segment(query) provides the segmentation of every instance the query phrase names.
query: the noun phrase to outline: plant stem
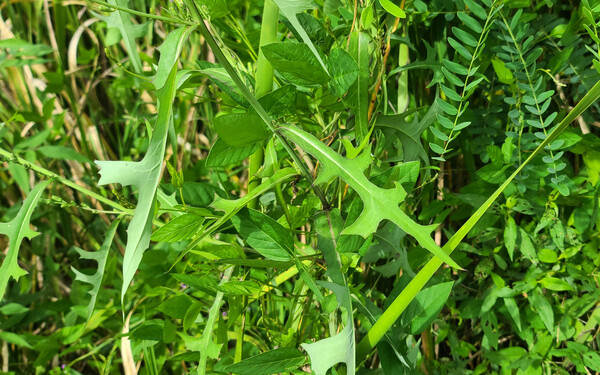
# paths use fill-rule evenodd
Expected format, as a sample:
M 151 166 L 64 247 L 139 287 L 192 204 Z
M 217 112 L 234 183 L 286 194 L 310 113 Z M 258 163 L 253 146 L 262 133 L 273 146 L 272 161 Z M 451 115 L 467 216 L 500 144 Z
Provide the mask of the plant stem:
M 216 295 L 215 299 L 209 311 L 209 315 L 200 341 L 200 360 L 198 366 L 198 375 L 204 375 L 206 372 L 206 364 L 208 356 L 208 352 L 212 338 L 211 338 L 214 325 L 218 316 L 219 311 L 224 295 L 220 290 Z M 226 269 L 221 280 L 220 285 L 221 285 L 229 281 L 235 267 L 232 266 Z
M 265 0 L 261 28 L 259 53 L 256 68 L 256 97 L 259 98 L 272 91 L 274 70 L 272 65 L 267 60 L 262 52 L 262 46 L 275 42 L 277 38 L 277 27 L 278 23 L 279 9 L 273 0 Z M 264 161 L 264 143 L 257 150 L 249 159 L 249 175 L 248 192 L 250 192 L 259 185 L 260 181 L 254 178 Z M 248 207 L 255 209 L 258 207 L 258 198 L 249 202 Z
M 116 209 L 122 213 L 129 214 L 133 214 L 132 210 L 124 208 L 123 206 L 108 199 L 59 175 L 44 168 L 28 161 L 12 153 L 0 148 L 0 155 L 11 161 L 15 162 L 42 175 L 55 179 L 64 185 L 68 186 L 86 195 L 99 201 Z
M 169 23 L 177 24 L 181 24 L 189 26 L 195 26 L 196 23 L 176 18 L 166 17 L 138 11 L 125 7 L 99 0 L 89 0 L 96 4 L 120 11 L 139 16 L 158 20 Z

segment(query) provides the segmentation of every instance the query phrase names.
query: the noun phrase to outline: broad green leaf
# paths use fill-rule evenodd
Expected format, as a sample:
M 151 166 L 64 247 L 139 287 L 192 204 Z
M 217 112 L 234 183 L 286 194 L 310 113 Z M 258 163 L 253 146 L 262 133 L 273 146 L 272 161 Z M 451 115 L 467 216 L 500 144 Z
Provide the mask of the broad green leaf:
M 8 248 L 0 269 L 0 300 L 3 299 L 10 277 L 16 281 L 22 276 L 28 273 L 18 265 L 18 254 L 20 246 L 24 238 L 28 238 L 30 240 L 39 234 L 39 233 L 32 230 L 29 226 L 29 222 L 32 214 L 44 190 L 50 182 L 50 179 L 39 183 L 33 188 L 25 200 L 17 215 L 10 221 L 6 223 L 0 223 L 0 234 L 8 236 Z
M 230 219 L 236 229 L 248 244 L 266 258 L 277 261 L 287 261 L 291 259 L 291 255 L 294 251 L 293 246 L 293 239 L 287 230 L 273 219 L 253 209 L 243 209 Z
M 163 226 L 158 229 L 152 234 L 151 239 L 152 241 L 163 242 L 178 242 L 190 239 L 196 235 L 202 227 L 204 221 L 203 217 L 192 214 L 186 214 L 176 217 Z
M 187 310 L 194 303 L 194 299 L 190 297 L 186 294 L 181 294 L 170 298 L 166 300 L 156 307 L 156 310 L 159 311 L 168 316 L 175 319 L 183 319 Z
M 511 317 L 515 323 L 519 331 L 521 331 L 521 323 L 520 312 L 515 300 L 513 297 L 506 297 L 504 298 L 503 298 L 505 305 Z
M 222 167 L 241 162 L 254 153 L 258 148 L 260 144 L 258 143 L 235 147 L 227 145 L 223 140 L 219 138 L 212 147 L 208 156 L 206 159 L 206 167 Z
M 97 271 L 92 275 L 85 274 L 72 267 L 70 268 L 75 275 L 75 279 L 88 284 L 92 285 L 92 289 L 87 293 L 92 297 L 86 307 L 87 316 L 85 325 L 89 322 L 94 310 L 98 294 L 101 286 L 106 264 L 113 239 L 121 220 L 120 218 L 112 222 L 105 235 L 104 240 L 99 250 L 95 252 L 91 252 L 75 247 L 75 249 L 80 256 L 81 259 L 93 260 L 97 262 Z
M 268 133 L 263 121 L 256 113 L 232 113 L 223 115 L 213 118 L 213 125 L 220 138 L 229 146 L 238 147 L 244 146 L 256 143 L 264 140 L 268 137 Z
M 494 71 L 495 71 L 499 81 L 506 84 L 512 84 L 514 81 L 514 77 L 510 69 L 506 67 L 503 61 L 497 58 L 494 58 L 491 60 Z
M 246 266 L 254 268 L 272 268 L 287 269 L 293 265 L 293 261 L 277 261 L 266 259 L 227 258 L 226 258 L 224 259 L 220 259 L 215 261 L 215 263 L 220 264 L 226 264 L 233 265 Z
M 287 125 L 280 128 L 284 136 L 290 139 L 300 147 L 320 161 L 322 168 L 319 172 L 315 184 L 327 182 L 335 177 L 339 177 L 357 192 L 364 204 L 363 211 L 356 221 L 349 227 L 345 228 L 342 234 L 356 234 L 366 237 L 375 232 L 379 223 L 386 218 L 393 222 L 417 240 L 419 244 L 444 261 L 454 267 L 460 268 L 433 240 L 430 235 L 433 228 L 421 225 L 415 222 L 398 207 L 404 200 L 406 193 L 404 189 L 398 182 L 394 189 L 381 189 L 369 181 L 365 176 L 363 172 L 371 163 L 370 149 L 365 150 L 355 159 L 346 159 L 333 151 L 310 134 L 292 125 Z
M 540 317 L 542 321 L 550 333 L 553 337 L 555 333 L 554 326 L 554 315 L 552 307 L 546 298 L 542 294 L 537 288 L 529 294 L 529 298 L 530 304 L 532 308 Z
M 330 89 L 339 97 L 343 97 L 359 76 L 359 67 L 352 57 L 344 50 L 340 48 L 334 48 L 329 55 L 328 64 L 330 73 L 332 80 L 330 83 Z
M 22 336 L 12 332 L 6 331 L 0 331 L 0 340 L 4 341 L 7 343 L 22 347 L 28 348 L 32 348 L 31 344 Z
M 257 282 L 252 280 L 231 280 L 216 287 L 217 290 L 222 292 L 227 295 L 248 296 L 252 296 L 257 297 L 261 289 L 261 285 Z
M 261 375 L 276 374 L 299 368 L 306 362 L 305 355 L 297 349 L 293 348 L 279 348 L 247 358 L 237 363 L 232 364 L 225 367 L 224 371 L 241 375 Z
M 449 296 L 454 282 L 446 282 L 421 290 L 406 310 L 403 318 L 404 322 L 408 325 L 410 334 L 419 334 L 427 328 L 439 314 Z
M 124 186 L 136 186 L 138 190 L 138 202 L 128 229 L 127 241 L 123 264 L 123 284 L 121 292 L 122 301 L 150 241 L 156 198 L 156 191 L 160 178 L 169 124 L 172 119 L 172 111 L 177 81 L 176 77 L 177 67 L 173 59 L 174 66 L 168 67 L 170 72 L 165 84 L 157 93 L 158 107 L 158 113 L 147 153 L 140 162 L 118 161 L 95 161 L 101 169 L 99 185 L 118 183 Z M 182 28 L 173 31 L 169 34 L 161 47 L 166 50 L 171 50 L 172 43 L 177 45 L 177 55 L 179 54 L 188 35 L 192 32 L 194 28 Z M 161 54 L 161 59 L 167 57 Z
M 390 0 L 379 0 L 380 3 L 383 8 L 389 13 L 398 18 L 406 18 L 406 13 L 400 7 L 395 4 Z
M 303 43 L 277 42 L 262 46 L 261 49 L 267 59 L 275 69 L 284 75 L 285 78 L 289 78 L 293 81 L 294 77 L 299 79 L 298 84 L 305 82 L 308 84 L 317 84 L 322 85 L 327 83 L 330 79 L 326 69 L 322 67 L 308 45 Z
M 544 288 L 555 291 L 570 291 L 574 290 L 572 286 L 564 280 L 558 278 L 552 277 L 546 277 L 541 280 L 540 279 L 540 283 Z
M 517 236 L 517 226 L 515 221 L 512 216 L 507 216 L 506 226 L 504 232 L 504 236 L 505 246 L 509 255 L 511 262 L 514 257 L 514 251 L 516 246 Z
M 368 111 L 369 103 L 368 90 L 370 69 L 369 68 L 369 46 L 370 38 L 367 33 L 359 32 L 353 32 L 350 36 L 349 53 L 355 61 L 359 69 L 359 76 L 349 89 L 344 101 L 352 110 L 355 116 L 355 131 L 357 141 L 360 142 L 367 134 L 369 130 L 368 121 Z
M 120 34 L 134 69 L 136 73 L 142 73 L 142 65 L 140 56 L 134 39 L 142 37 L 145 33 L 150 23 L 140 24 L 134 24 L 131 20 L 131 15 L 127 13 L 118 10 L 114 10 L 108 16 L 104 16 L 94 13 L 94 15 L 106 23 L 108 29 L 116 29 Z M 109 4 L 123 7 L 127 7 L 129 0 L 106 0 Z
M 319 62 L 323 70 L 327 73 L 327 68 L 325 63 L 308 35 L 300 23 L 297 17 L 297 14 L 313 8 L 312 0 L 274 0 L 274 1 L 280 9 L 281 13 L 285 16 L 296 30 L 297 33 L 301 36 L 302 40 L 310 49 L 314 56 Z

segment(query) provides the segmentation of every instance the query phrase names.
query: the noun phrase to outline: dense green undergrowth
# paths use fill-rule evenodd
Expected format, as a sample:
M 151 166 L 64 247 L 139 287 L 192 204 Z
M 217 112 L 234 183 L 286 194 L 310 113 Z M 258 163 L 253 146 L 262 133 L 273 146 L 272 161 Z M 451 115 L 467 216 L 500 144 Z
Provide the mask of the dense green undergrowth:
M 600 191 L 600 73 L 600 2 L 505 0 L 420 1 L 364 0 L 202 0 L 6 1 L 0 4 L 0 340 L 0 372 L 12 374 L 335 374 L 600 374 L 600 240 L 598 208 Z

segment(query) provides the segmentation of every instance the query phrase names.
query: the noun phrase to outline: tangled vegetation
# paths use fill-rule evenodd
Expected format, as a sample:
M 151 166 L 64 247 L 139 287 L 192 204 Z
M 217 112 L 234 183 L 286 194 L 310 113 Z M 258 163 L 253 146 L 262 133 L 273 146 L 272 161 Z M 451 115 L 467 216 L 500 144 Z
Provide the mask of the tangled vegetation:
M 0 368 L 3 374 L 346 374 L 600 374 L 600 219 L 598 212 L 600 193 L 600 1 L 514 0 L 182 0 L 6 1 L 0 4 Z

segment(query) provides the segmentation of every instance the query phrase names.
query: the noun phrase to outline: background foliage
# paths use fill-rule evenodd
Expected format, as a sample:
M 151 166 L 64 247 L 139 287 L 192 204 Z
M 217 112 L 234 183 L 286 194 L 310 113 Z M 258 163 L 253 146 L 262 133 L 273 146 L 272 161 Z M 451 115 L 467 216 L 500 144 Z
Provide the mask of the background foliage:
M 600 162 L 598 105 L 600 1 L 463 1 L 315 0 L 80 1 L 7 1 L 0 4 L 0 244 L 0 341 L 3 373 L 101 374 L 216 373 L 255 374 L 286 373 L 359 374 L 559 374 L 600 372 L 599 197 Z M 499 193 L 494 205 L 485 201 Z

